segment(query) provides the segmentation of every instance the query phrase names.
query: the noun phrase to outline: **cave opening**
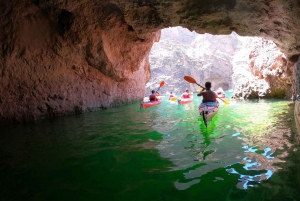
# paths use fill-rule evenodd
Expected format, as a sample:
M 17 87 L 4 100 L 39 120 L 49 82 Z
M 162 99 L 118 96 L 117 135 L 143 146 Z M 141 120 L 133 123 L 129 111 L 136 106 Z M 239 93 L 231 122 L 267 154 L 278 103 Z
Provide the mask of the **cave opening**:
M 160 41 L 153 44 L 149 57 L 151 73 L 150 79 L 146 85 L 146 95 L 150 94 L 151 90 L 156 88 L 161 81 L 165 81 L 166 86 L 160 90 L 162 94 L 167 94 L 171 91 L 176 94 L 181 93 L 188 88 L 195 93 L 199 87 L 196 85 L 185 82 L 184 76 L 191 76 L 197 80 L 202 86 L 207 81 L 211 81 L 214 89 L 221 88 L 226 91 L 232 91 L 235 98 L 252 98 L 269 97 L 284 98 L 287 96 L 283 87 L 278 87 L 277 83 L 284 79 L 288 79 L 287 64 L 286 56 L 279 49 L 273 41 L 260 37 L 239 36 L 234 30 L 230 35 L 222 35 L 200 34 L 182 27 L 179 26 L 162 29 Z

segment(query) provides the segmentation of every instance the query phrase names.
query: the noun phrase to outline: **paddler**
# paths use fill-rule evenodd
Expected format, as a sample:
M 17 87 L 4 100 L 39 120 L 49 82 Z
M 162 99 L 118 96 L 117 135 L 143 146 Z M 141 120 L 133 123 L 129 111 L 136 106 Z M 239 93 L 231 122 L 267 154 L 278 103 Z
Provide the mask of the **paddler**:
M 171 91 L 169 95 L 169 100 L 172 100 L 170 99 L 174 97 L 174 96 Z
M 216 93 L 211 90 L 211 82 L 207 82 L 206 81 L 204 90 L 197 94 L 197 96 L 203 96 L 203 99 L 201 105 L 200 103 L 200 107 L 203 107 L 207 105 L 208 106 L 217 106 L 218 102 L 217 99 L 218 97 Z
M 155 90 L 152 90 L 151 93 L 152 93 L 149 97 L 149 101 L 156 101 L 159 99 L 156 97 Z
M 181 98 L 186 99 L 191 97 L 191 94 L 187 88 L 185 91 L 181 96 Z

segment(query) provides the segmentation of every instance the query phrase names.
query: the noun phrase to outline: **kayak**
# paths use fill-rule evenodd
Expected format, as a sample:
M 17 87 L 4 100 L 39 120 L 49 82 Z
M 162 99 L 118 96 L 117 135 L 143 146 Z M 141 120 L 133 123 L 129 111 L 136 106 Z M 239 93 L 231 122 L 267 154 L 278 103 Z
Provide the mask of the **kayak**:
M 176 97 L 172 97 L 170 98 L 169 99 L 169 103 L 171 103 L 174 104 L 172 103 L 177 104 L 177 102 L 178 98 Z
M 223 99 L 227 97 L 226 96 L 225 94 L 217 94 L 218 97 Z
M 168 99 L 171 101 L 175 101 L 179 98 L 175 97 L 172 97 Z
M 167 101 L 171 104 L 177 104 L 177 101 L 168 100 L 170 101 Z
M 219 109 L 219 103 L 217 102 L 209 102 L 205 103 L 201 103 L 199 106 L 199 112 L 203 119 L 205 126 L 207 127 L 210 121 L 212 121 L 213 118 L 217 113 Z
M 183 99 L 178 99 L 178 104 L 185 104 L 189 103 L 193 101 L 193 98 L 181 98 Z
M 160 99 L 156 101 L 142 102 L 140 104 L 140 108 L 146 108 L 154 106 L 159 104 L 163 101 Z
M 225 92 L 224 92 L 222 88 L 220 88 L 214 93 L 216 93 L 218 97 L 224 99 L 222 98 L 226 98 Z

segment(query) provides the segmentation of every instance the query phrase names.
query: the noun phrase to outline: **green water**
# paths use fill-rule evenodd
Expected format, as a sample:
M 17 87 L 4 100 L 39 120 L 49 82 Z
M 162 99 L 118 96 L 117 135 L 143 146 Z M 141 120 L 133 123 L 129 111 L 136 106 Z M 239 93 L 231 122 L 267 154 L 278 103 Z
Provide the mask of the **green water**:
M 195 96 L 194 102 L 186 105 L 170 104 L 165 97 L 163 103 L 155 107 L 140 110 L 138 103 L 122 107 L 78 115 L 38 121 L 34 123 L 10 126 L 0 129 L 0 200 L 64 200 L 98 200 L 103 201 L 120 200 L 163 201 L 200 200 L 204 201 L 255 200 L 300 200 L 300 158 L 298 138 L 293 127 L 294 123 L 291 102 L 279 100 L 232 101 L 228 105 L 221 104 L 219 110 L 207 130 L 200 118 L 197 108 L 201 99 Z

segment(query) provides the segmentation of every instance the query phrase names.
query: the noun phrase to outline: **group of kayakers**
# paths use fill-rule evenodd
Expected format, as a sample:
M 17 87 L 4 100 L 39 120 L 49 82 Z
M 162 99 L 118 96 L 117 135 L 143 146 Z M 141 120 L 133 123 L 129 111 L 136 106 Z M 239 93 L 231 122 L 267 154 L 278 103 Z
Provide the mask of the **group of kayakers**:
M 198 92 L 197 96 L 201 96 L 203 97 L 202 101 L 199 106 L 199 112 L 202 117 L 206 127 L 207 127 L 214 116 L 218 111 L 219 107 L 219 104 L 217 100 L 218 98 L 225 102 L 225 101 L 220 98 L 217 93 L 211 90 L 211 81 L 210 83 L 209 81 L 205 83 L 205 87 L 202 87 L 202 86 L 198 84 L 201 88 L 198 91 Z M 183 92 L 180 98 L 175 97 L 172 92 L 170 92 L 169 97 L 170 102 L 174 102 L 176 99 L 179 105 L 189 103 L 193 101 L 193 93 L 191 93 L 187 88 L 184 93 Z M 162 100 L 158 97 L 159 95 L 158 91 L 152 90 L 150 95 L 149 98 L 150 101 L 145 103 L 141 103 L 141 108 L 145 108 L 154 106 L 155 105 L 160 104 Z M 186 76 L 185 79 L 189 82 L 195 83 L 196 82 L 193 78 Z M 224 94 L 225 96 L 225 91 Z
M 218 97 L 216 93 L 211 90 L 211 82 L 206 82 L 205 84 L 205 88 L 200 92 L 196 95 L 199 96 L 203 96 L 203 99 L 201 104 L 204 104 L 201 106 L 205 106 L 206 103 L 209 102 L 217 103 L 217 99 Z M 149 98 L 150 101 L 156 101 L 158 100 L 157 96 L 160 94 L 157 92 L 154 91 L 156 90 L 152 90 L 150 95 Z M 187 88 L 183 94 L 182 94 L 180 98 L 186 99 L 188 98 L 192 98 L 192 92 L 191 94 Z M 169 100 L 171 100 L 175 97 L 171 91 L 169 95 Z
M 183 94 L 182 94 L 180 98 L 185 98 L 183 99 L 192 98 L 193 93 L 191 91 L 191 94 L 187 88 Z M 171 91 L 169 95 L 169 100 L 171 100 L 175 98 L 175 97 Z

